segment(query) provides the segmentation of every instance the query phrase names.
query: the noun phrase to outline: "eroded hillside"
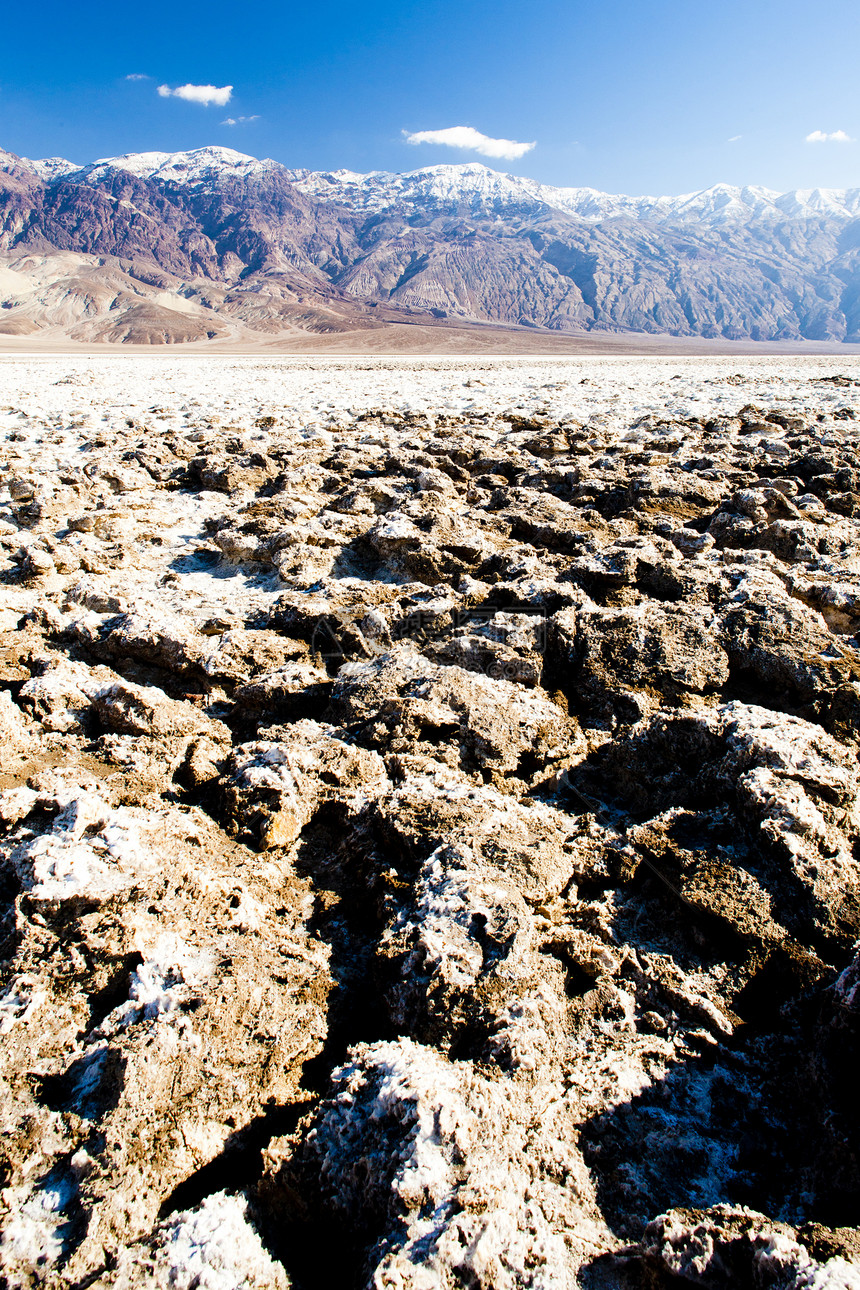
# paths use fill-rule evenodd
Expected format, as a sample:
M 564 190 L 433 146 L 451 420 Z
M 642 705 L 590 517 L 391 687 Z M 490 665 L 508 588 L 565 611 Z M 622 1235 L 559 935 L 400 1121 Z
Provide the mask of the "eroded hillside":
M 376 330 L 389 320 L 405 326 L 474 323 L 538 329 L 551 333 L 641 334 L 729 341 L 858 342 L 858 245 L 860 190 L 821 190 L 784 193 L 722 185 L 678 198 L 632 198 L 583 189 L 557 189 L 478 166 L 439 166 L 404 174 L 296 171 L 214 146 L 186 153 L 136 153 L 79 167 L 59 159 L 34 162 L 0 151 L 0 335 L 37 334 L 61 326 L 71 340 L 158 344 L 221 339 L 242 329 L 261 338 L 274 333 Z M 40 280 L 51 271 L 51 299 L 45 299 Z M 75 261 L 77 282 L 69 282 L 68 257 Z M 57 317 L 55 296 L 61 296 L 67 317 Z M 8 267 L 26 281 L 2 280 Z

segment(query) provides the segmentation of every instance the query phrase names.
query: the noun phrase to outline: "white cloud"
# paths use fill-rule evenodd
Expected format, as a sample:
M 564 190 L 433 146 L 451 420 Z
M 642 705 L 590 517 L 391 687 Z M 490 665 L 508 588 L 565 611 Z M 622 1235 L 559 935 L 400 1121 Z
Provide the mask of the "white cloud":
M 829 133 L 817 130 L 807 135 L 805 141 L 809 143 L 822 143 L 826 142 L 849 143 L 856 142 L 845 131 L 839 130 Z
M 230 126 L 234 126 L 253 122 L 260 119 L 259 114 L 252 114 L 254 115 L 242 116 L 235 118 L 229 117 L 220 123 L 223 125 Z
M 215 104 L 223 106 L 229 102 L 233 89 L 232 85 L 217 87 L 213 85 L 203 85 L 185 84 L 173 89 L 165 84 L 158 86 L 157 92 L 162 97 L 176 97 L 187 101 L 200 103 L 204 105 Z
M 146 80 L 150 79 L 148 75 L 137 73 L 126 75 L 125 79 L 128 81 L 137 81 Z
M 738 141 L 744 136 L 740 135 L 736 135 L 731 137 L 727 140 L 730 144 Z
M 535 142 L 520 142 L 489 137 L 469 126 L 454 126 L 446 129 L 411 133 L 403 131 L 407 143 L 417 145 L 425 143 L 475 151 L 484 156 L 512 160 L 519 158 L 536 146 Z

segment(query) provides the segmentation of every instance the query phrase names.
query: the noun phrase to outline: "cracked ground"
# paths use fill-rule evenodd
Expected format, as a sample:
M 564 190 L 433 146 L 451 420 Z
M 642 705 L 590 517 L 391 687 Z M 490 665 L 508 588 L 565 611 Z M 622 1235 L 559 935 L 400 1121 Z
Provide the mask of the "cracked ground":
M 852 359 L 297 360 L 63 357 L 0 359 L 0 958 L 0 1201 L 3 1281 L 7 1286 L 473 1290 L 700 1287 L 860 1288 L 860 1138 L 856 1075 L 860 1049 L 860 817 L 857 752 L 860 741 L 860 362 Z

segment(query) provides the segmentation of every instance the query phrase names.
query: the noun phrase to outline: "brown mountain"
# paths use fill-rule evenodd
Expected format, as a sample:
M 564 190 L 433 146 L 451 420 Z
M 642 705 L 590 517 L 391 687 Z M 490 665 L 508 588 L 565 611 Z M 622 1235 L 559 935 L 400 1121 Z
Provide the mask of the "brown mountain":
M 61 330 L 72 338 L 113 341 L 188 341 L 259 332 L 369 330 L 392 320 L 496 323 L 564 332 L 638 332 L 735 340 L 860 341 L 860 193 L 775 194 L 763 189 L 716 188 L 680 199 L 617 198 L 584 189 L 552 189 L 476 166 L 441 166 L 403 176 L 300 173 L 221 148 L 182 154 L 139 154 L 78 167 L 57 159 L 35 163 L 0 152 L 0 334 Z

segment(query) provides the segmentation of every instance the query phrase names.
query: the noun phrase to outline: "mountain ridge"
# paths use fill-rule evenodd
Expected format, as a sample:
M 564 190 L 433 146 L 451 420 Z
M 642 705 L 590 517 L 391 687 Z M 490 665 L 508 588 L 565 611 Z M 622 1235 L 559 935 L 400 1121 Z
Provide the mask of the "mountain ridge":
M 568 332 L 632 332 L 733 340 L 860 341 L 860 189 L 807 189 L 781 194 L 768 189 L 720 184 L 676 197 L 627 197 L 585 188 L 554 188 L 473 163 L 433 166 L 402 173 L 298 170 L 215 145 L 186 152 L 131 153 L 78 166 L 59 157 L 32 161 L 0 151 L 0 254 L 8 261 L 29 252 L 101 257 L 114 267 L 100 274 L 96 305 L 85 299 L 74 326 L 81 338 L 127 340 L 121 319 L 147 292 L 147 272 L 165 274 L 156 304 L 146 298 L 147 319 L 157 318 L 171 292 L 182 326 L 172 316 L 153 328 L 153 337 L 188 339 L 191 314 L 201 335 L 240 324 L 254 330 L 376 328 L 381 320 L 462 321 Z M 48 307 L 37 294 L 6 291 L 0 333 L 24 325 L 45 327 Z M 129 289 L 112 298 L 104 285 L 126 272 Z
M 302 192 L 355 210 L 380 210 L 417 196 L 444 198 L 457 192 L 483 194 L 506 192 L 532 196 L 535 202 L 594 221 L 621 213 L 652 219 L 701 218 L 702 213 L 729 219 L 762 218 L 815 218 L 825 214 L 835 218 L 860 218 L 860 187 L 843 189 L 821 187 L 781 191 L 755 185 L 733 185 L 718 181 L 704 189 L 673 195 L 634 195 L 610 193 L 588 186 L 557 186 L 495 170 L 481 163 L 443 163 L 402 172 L 292 169 L 272 158 L 258 159 L 218 144 L 174 153 L 154 151 L 102 158 L 82 166 L 57 156 L 27 163 L 48 183 L 63 178 L 93 183 L 111 170 L 124 170 L 140 177 L 181 184 L 204 182 L 215 175 L 256 176 L 279 170 Z

